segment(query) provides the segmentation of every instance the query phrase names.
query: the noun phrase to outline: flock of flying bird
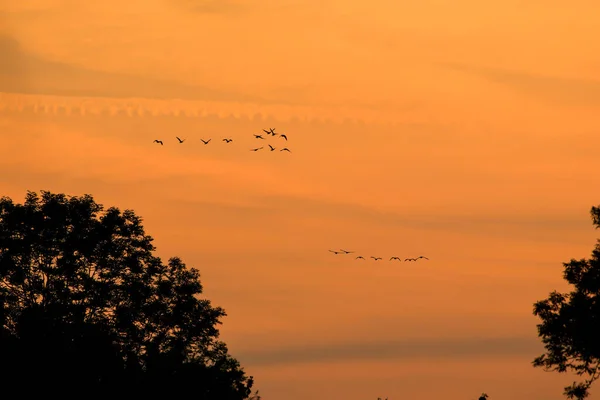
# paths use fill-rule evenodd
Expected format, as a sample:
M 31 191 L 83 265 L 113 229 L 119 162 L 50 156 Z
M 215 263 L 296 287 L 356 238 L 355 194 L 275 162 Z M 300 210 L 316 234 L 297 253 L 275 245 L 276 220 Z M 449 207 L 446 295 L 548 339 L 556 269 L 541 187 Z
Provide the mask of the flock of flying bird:
M 337 255 L 338 254 L 345 254 L 356 253 L 353 251 L 349 251 L 341 249 L 339 250 L 329 250 L 329 252 L 331 252 Z M 429 260 L 430 259 L 422 255 L 415 258 L 405 258 L 404 261 L 407 262 L 413 261 L 411 262 L 417 261 L 421 259 Z M 389 259 L 389 261 L 395 260 L 399 261 L 403 261 L 400 257 L 394 256 Z M 378 257 L 373 256 L 369 257 L 375 261 L 382 260 L 382 257 Z M 358 256 L 354 259 L 360 259 L 365 260 L 365 257 L 362 256 Z
M 288 139 L 285 134 L 275 132 L 275 128 L 271 128 L 268 130 L 263 129 L 266 135 L 274 137 L 277 136 L 287 141 Z M 405 258 L 404 262 L 414 262 L 423 259 L 428 260 L 430 259 L 422 255 L 414 258 Z M 336 255 L 341 254 L 347 254 L 356 253 L 353 251 L 349 251 L 341 249 L 339 250 L 328 250 Z M 210 137 L 208 140 L 200 139 L 204 145 L 208 145 L 212 140 Z M 252 135 L 257 139 L 261 140 L 265 140 L 264 136 L 257 134 Z M 230 138 L 223 138 L 222 141 L 226 143 L 230 143 L 234 140 Z M 395 260 L 402 261 L 401 257 L 394 256 L 389 259 L 389 261 Z M 265 146 L 249 149 L 255 152 L 263 149 Z M 376 261 L 382 260 L 382 257 L 371 256 L 370 258 Z M 152 142 L 162 145 L 164 145 L 162 140 L 157 139 Z M 186 139 L 182 139 L 176 136 L 176 138 L 180 144 L 184 143 Z M 278 150 L 283 151 L 291 152 L 286 146 Z M 269 144 L 267 144 L 271 152 L 277 149 Z M 360 259 L 365 260 L 365 257 L 359 255 L 355 258 L 356 260 Z
M 263 129 L 266 135 L 269 135 L 273 137 L 278 136 L 286 141 L 289 140 L 285 134 L 277 133 L 275 132 L 275 128 L 271 128 L 268 130 Z M 204 145 L 208 145 L 212 140 L 210 137 L 208 140 L 200 139 Z M 265 138 L 260 134 L 255 134 L 253 135 L 256 139 L 265 140 Z M 230 138 L 224 138 L 221 140 L 227 144 L 230 143 L 234 140 Z M 163 140 L 156 139 L 152 142 L 162 145 L 164 145 Z M 260 150 L 264 148 L 264 146 L 254 148 L 249 150 L 255 152 Z M 176 138 L 181 145 L 187 139 L 182 139 L 176 136 Z M 270 150 L 270 151 L 274 151 L 278 148 L 273 147 L 271 144 L 267 144 Z M 278 150 L 283 151 L 291 152 L 286 146 Z

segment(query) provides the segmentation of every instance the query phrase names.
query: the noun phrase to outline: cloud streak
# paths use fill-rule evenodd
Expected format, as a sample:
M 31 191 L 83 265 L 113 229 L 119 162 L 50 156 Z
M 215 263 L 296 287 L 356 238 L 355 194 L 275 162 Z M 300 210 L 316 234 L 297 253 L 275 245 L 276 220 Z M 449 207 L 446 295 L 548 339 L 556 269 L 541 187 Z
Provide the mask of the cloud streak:
M 542 99 L 564 104 L 569 103 L 574 105 L 595 106 L 600 104 L 600 80 L 569 78 L 553 76 L 515 70 L 510 70 L 499 68 L 476 66 L 457 63 L 437 63 L 438 66 L 482 77 L 493 82 L 503 84 L 523 92 L 532 94 Z
M 133 74 L 99 71 L 82 66 L 48 59 L 25 51 L 18 40 L 11 36 L 0 33 L 0 92 L 33 95 L 121 99 L 142 98 L 147 99 L 247 103 L 266 106 L 357 108 L 368 111 L 383 112 L 414 113 L 424 105 L 420 102 L 411 100 L 401 102 L 363 99 L 357 98 L 349 101 L 323 97 L 321 88 L 313 84 L 297 85 L 254 85 L 244 85 L 245 89 L 221 89 L 206 85 L 194 85 L 171 80 L 140 76 Z M 217 15 L 235 15 L 256 10 L 261 7 L 275 7 L 275 5 L 249 5 L 245 3 L 233 1 L 220 1 L 172 0 L 171 5 L 190 13 Z M 56 12 L 55 8 L 36 12 Z M 335 93 L 337 88 L 333 86 L 330 90 Z
M 62 96 L 104 97 L 115 98 L 131 98 L 136 97 L 166 99 L 229 101 L 240 101 L 260 103 L 266 103 L 264 99 L 254 96 L 217 90 L 206 87 L 187 85 L 175 82 L 140 77 L 133 75 L 96 71 L 64 63 L 46 60 L 40 57 L 24 52 L 17 41 L 13 38 L 6 36 L 0 36 L 0 57 L 3 61 L 0 65 L 0 91 L 14 93 Z
M 18 41 L 8 35 L 0 36 L 0 76 L 0 92 L 36 95 L 125 99 L 136 98 L 170 100 L 232 102 L 250 103 L 262 105 L 301 106 L 315 105 L 312 99 L 305 95 L 310 86 L 300 87 L 284 87 L 267 90 L 267 96 L 258 96 L 235 91 L 218 90 L 206 86 L 190 85 L 173 81 L 143 77 L 130 74 L 98 71 L 75 65 L 49 60 L 23 51 Z M 347 104 L 342 102 L 317 100 L 324 107 L 342 107 L 349 106 L 369 110 L 395 110 L 399 112 L 413 111 L 420 106 L 413 102 L 398 106 L 388 103 L 375 101 L 371 102 L 354 101 Z M 202 2 L 202 12 L 221 13 L 227 4 L 212 2 Z
M 250 6 L 239 1 L 229 0 L 172 0 L 171 4 L 187 12 L 190 12 L 202 14 L 237 15 L 248 11 L 252 9 Z
M 258 199 L 257 203 L 263 207 L 285 213 L 294 212 L 324 216 L 337 219 L 357 218 L 367 220 L 394 227 L 402 227 L 420 229 L 449 230 L 472 233 L 483 228 L 494 228 L 499 232 L 503 230 L 517 230 L 525 228 L 555 230 L 560 231 L 577 229 L 588 222 L 579 220 L 576 216 L 549 214 L 535 215 L 531 214 L 523 215 L 501 215 L 493 216 L 488 213 L 482 214 L 448 214 L 442 215 L 435 213 L 428 215 L 401 214 L 393 211 L 386 211 L 363 205 L 318 199 L 296 197 L 290 196 L 266 196 Z
M 410 360 L 418 358 L 441 359 L 457 359 L 487 357 L 505 357 L 534 355 L 542 349 L 538 341 L 533 338 L 521 337 L 506 337 L 504 338 L 469 338 L 447 339 L 414 339 L 387 341 L 346 343 L 342 344 L 332 343 L 325 345 L 307 345 L 266 350 L 248 351 L 241 350 L 236 352 L 235 356 L 246 363 L 256 366 L 273 366 L 306 363 L 380 360 Z

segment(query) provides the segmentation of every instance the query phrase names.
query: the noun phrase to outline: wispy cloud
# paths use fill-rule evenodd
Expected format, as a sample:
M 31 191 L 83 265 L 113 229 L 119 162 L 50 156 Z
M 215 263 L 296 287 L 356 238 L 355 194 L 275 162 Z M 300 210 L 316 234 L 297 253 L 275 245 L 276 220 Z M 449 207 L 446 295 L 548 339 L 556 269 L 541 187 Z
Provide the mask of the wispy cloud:
M 507 337 L 505 338 L 469 338 L 447 339 L 414 339 L 391 341 L 379 341 L 348 343 L 332 343 L 324 345 L 308 345 L 251 351 L 240 350 L 236 352 L 236 357 L 250 365 L 263 365 L 267 366 L 306 363 L 378 360 L 406 360 L 418 358 L 449 359 L 455 359 L 477 357 L 504 357 L 530 355 L 534 355 L 541 350 L 541 346 L 535 338 L 519 337 Z
M 81 67 L 60 62 L 46 60 L 35 55 L 24 52 L 17 40 L 8 36 L 0 36 L 0 57 L 3 61 L 0 65 L 0 91 L 6 92 L 63 96 L 103 97 L 116 98 L 149 98 L 195 100 L 230 101 L 243 101 L 259 103 L 266 103 L 264 99 L 254 96 L 217 90 L 207 87 L 187 85 L 176 82 L 141 77 L 133 75 L 96 71 Z
M 35 0 L 37 1 L 21 2 L 3 2 L 0 6 L 0 13 L 6 14 L 9 16 L 12 14 L 26 14 L 30 17 L 35 17 L 52 13 L 59 12 L 66 7 L 73 8 L 81 4 L 82 3 L 72 0 Z
M 238 0 L 171 0 L 170 3 L 176 7 L 188 12 L 207 14 L 236 15 L 250 10 L 253 8 L 247 3 L 245 3 Z
M 555 231 L 569 231 L 587 225 L 589 221 L 577 219 L 577 215 L 562 215 L 541 213 L 537 215 L 529 213 L 525 215 L 513 214 L 491 215 L 487 212 L 481 213 L 460 213 L 449 210 L 445 213 L 433 212 L 426 215 L 416 215 L 412 213 L 403 214 L 391 211 L 387 211 L 364 205 L 304 197 L 280 196 L 265 196 L 256 202 L 264 207 L 286 213 L 291 212 L 340 219 L 354 218 L 394 227 L 401 227 L 419 229 L 448 230 L 459 232 L 473 233 L 484 229 L 489 232 L 499 234 L 505 233 L 509 235 L 516 231 L 529 228 L 537 231 L 541 229 Z
M 490 81 L 506 85 L 520 91 L 531 94 L 545 101 L 550 101 L 563 104 L 568 103 L 575 105 L 594 106 L 600 104 L 600 80 L 574 78 L 553 76 L 524 71 L 481 66 L 476 66 L 457 63 L 436 63 L 441 67 L 479 76 L 484 78 Z
M 226 206 L 182 195 L 174 199 L 182 211 L 201 213 L 206 220 L 223 218 L 235 215 L 237 220 L 267 224 L 273 229 L 289 220 L 292 225 L 299 219 L 318 220 L 325 231 L 337 231 L 337 221 L 347 227 L 349 223 L 361 228 L 355 233 L 355 239 L 362 238 L 372 229 L 394 231 L 414 230 L 456 234 L 474 237 L 483 237 L 531 242 L 545 242 L 560 241 L 564 243 L 572 243 L 579 239 L 575 233 L 580 232 L 590 227 L 585 212 L 571 214 L 546 212 L 521 214 L 506 212 L 501 215 L 490 215 L 488 210 L 467 213 L 454 209 L 418 214 L 379 209 L 371 205 L 321 199 L 307 196 L 291 195 L 274 192 L 269 195 L 257 195 L 253 192 L 244 196 L 243 203 L 228 202 Z M 195 187 L 193 182 L 184 183 L 178 180 L 177 185 Z M 294 229 L 315 229 L 296 226 Z M 317 236 L 324 232 L 313 232 Z M 565 236 L 566 232 L 573 233 Z
M 259 96 L 240 91 L 231 91 L 196 85 L 190 85 L 174 81 L 151 78 L 129 74 L 98 71 L 79 66 L 56 61 L 47 60 L 34 54 L 27 53 L 13 37 L 0 35 L 0 57 L 3 61 L 0 65 L 0 92 L 41 95 L 76 97 L 98 97 L 118 99 L 136 98 L 170 100 L 174 99 L 194 101 L 206 101 L 242 103 L 250 103 L 264 105 L 303 106 L 319 104 L 328 107 L 357 107 L 368 110 L 392 110 L 403 112 L 416 110 L 420 105 L 414 102 L 399 105 L 378 101 L 355 101 L 345 102 L 320 99 L 315 86 L 280 86 L 262 90 L 263 94 Z M 225 12 L 226 5 L 213 1 L 201 3 L 206 12 Z

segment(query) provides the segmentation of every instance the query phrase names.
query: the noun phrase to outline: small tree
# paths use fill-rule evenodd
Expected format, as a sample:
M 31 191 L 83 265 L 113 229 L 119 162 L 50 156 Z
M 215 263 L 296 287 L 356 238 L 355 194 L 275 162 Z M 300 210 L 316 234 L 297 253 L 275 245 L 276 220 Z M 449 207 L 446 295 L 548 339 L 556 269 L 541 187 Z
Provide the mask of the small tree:
M 600 373 L 600 241 L 598 239 L 590 259 L 572 260 L 568 263 L 564 263 L 564 279 L 570 284 L 574 286 L 575 290 L 569 293 L 552 292 L 548 299 L 535 303 L 533 314 L 541 318 L 542 323 L 537 325 L 539 334 L 546 348 L 546 354 L 536 358 L 533 362 L 534 367 L 543 367 L 547 370 L 562 372 L 573 371 L 578 375 L 588 377 L 582 382 L 576 382 L 565 388 L 564 394 L 570 399 L 585 399 L 589 394 L 589 389 Z M 593 223 L 596 228 L 600 228 L 600 207 L 592 207 L 591 212 Z
M 0 198 L 0 361 L 3 365 L 3 391 L 25 378 L 47 389 L 51 387 L 67 392 L 77 385 L 96 390 L 130 390 L 138 393 L 190 393 L 193 398 L 209 400 L 241 400 L 250 397 L 254 379 L 246 376 L 238 361 L 229 355 L 226 345 L 218 340 L 219 332 L 216 327 L 226 312 L 199 297 L 202 287 L 198 270 L 187 268 L 179 258 L 171 258 L 166 265 L 153 254 L 152 238 L 145 234 L 140 218 L 130 210 L 122 212 L 113 207 L 106 210 L 90 196 L 74 197 L 42 191 L 40 195 L 29 191 L 23 204 L 16 204 L 9 198 Z

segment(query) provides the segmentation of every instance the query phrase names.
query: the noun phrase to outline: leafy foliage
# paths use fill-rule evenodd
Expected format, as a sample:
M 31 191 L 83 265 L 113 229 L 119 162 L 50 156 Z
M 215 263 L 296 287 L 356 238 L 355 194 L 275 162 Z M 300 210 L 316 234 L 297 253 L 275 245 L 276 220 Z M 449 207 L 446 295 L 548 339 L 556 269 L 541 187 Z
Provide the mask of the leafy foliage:
M 546 348 L 546 353 L 536 358 L 533 362 L 534 367 L 542 367 L 548 370 L 561 372 L 572 371 L 581 376 L 588 377 L 582 382 L 576 382 L 565 388 L 565 394 L 567 398 L 580 400 L 588 397 L 591 385 L 600 375 L 600 240 L 598 240 L 590 258 L 577 260 L 573 259 L 568 263 L 564 263 L 564 279 L 576 289 L 569 293 L 559 293 L 555 291 L 550 294 L 548 299 L 535 303 L 533 314 L 541 318 L 542 323 L 537 325 L 539 334 Z M 600 207 L 592 207 L 591 212 L 592 219 L 596 228 L 600 228 Z
M 29 191 L 23 204 L 16 204 L 9 198 L 0 199 L 0 282 L 1 362 L 12 371 L 4 377 L 6 382 L 25 376 L 48 387 L 75 388 L 75 384 L 96 390 L 131 390 L 137 393 L 193 393 L 197 399 L 231 400 L 248 399 L 254 379 L 246 376 L 238 361 L 231 357 L 225 344 L 219 340 L 218 325 L 225 312 L 199 296 L 203 290 L 198 270 L 187 268 L 179 258 L 170 258 L 166 264 L 153 254 L 152 238 L 145 234 L 140 218 L 131 210 L 121 211 L 115 207 L 105 210 L 90 196 L 74 197 L 42 191 L 40 195 Z

